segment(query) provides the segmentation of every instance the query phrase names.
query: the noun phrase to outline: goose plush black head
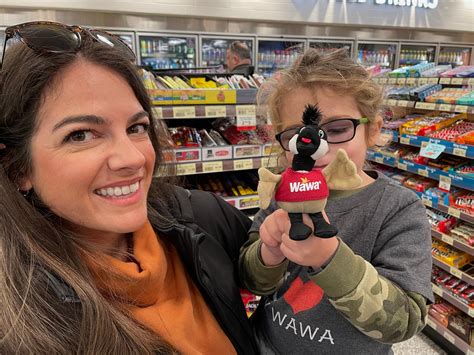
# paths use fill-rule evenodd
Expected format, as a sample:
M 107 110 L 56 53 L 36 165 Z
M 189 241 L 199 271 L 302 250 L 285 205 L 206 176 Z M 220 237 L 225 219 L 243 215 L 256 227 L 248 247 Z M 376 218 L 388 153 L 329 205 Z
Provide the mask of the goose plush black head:
M 292 165 L 292 169 L 301 171 L 302 170 L 309 171 L 314 167 L 315 161 L 327 153 L 328 149 L 327 138 L 326 133 L 318 127 L 322 117 L 322 113 L 316 105 L 307 104 L 302 119 L 303 126 L 298 131 L 290 140 L 289 145 L 289 149 L 294 155 Z

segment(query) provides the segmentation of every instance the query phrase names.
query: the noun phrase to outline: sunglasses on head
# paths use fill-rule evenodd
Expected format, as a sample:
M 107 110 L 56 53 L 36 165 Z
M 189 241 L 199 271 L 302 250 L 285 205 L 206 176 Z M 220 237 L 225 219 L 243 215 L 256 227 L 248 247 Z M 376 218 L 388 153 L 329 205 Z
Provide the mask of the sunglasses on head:
M 114 48 L 122 52 L 127 59 L 131 61 L 135 61 L 135 55 L 131 48 L 119 37 L 104 31 L 72 25 L 72 26 L 54 22 L 37 21 L 35 22 L 29 22 L 11 26 L 5 29 L 5 38 L 4 49 L 1 62 L 2 64 L 7 50 L 7 44 L 8 40 L 14 39 L 23 43 L 33 50 L 39 53 L 56 53 L 77 52 L 82 46 L 85 37 L 90 37 L 95 41 Z

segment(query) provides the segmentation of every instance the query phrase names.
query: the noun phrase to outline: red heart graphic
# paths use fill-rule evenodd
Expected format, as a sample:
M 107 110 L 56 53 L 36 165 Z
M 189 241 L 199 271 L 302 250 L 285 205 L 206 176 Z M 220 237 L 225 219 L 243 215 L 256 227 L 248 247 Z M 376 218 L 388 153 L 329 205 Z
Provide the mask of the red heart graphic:
M 310 309 L 319 304 L 324 294 L 324 292 L 321 287 L 320 287 L 311 280 L 303 284 L 302 278 L 298 277 L 292 283 L 290 287 L 286 292 L 283 297 L 287 303 L 291 306 L 294 314 Z

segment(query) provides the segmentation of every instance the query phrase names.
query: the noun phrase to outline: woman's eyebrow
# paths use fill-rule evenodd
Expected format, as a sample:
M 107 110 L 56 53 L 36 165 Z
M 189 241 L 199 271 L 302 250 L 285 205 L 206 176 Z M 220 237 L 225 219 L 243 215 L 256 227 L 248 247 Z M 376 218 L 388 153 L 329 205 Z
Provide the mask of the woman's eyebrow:
M 56 124 L 55 124 L 53 128 L 53 132 L 60 128 L 70 124 L 77 123 L 88 123 L 98 125 L 104 125 L 106 122 L 104 118 L 94 115 L 78 115 L 74 116 L 70 116 L 66 117 Z

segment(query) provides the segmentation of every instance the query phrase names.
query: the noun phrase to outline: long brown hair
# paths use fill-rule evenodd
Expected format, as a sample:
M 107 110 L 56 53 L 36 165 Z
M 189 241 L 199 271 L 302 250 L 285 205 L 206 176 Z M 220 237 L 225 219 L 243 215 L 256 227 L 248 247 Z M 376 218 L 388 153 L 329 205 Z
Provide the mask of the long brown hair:
M 38 54 L 20 43 L 8 50 L 0 75 L 0 143 L 5 145 L 6 149 L 0 149 L 0 353 L 86 353 L 90 354 L 109 353 L 175 353 L 171 346 L 136 322 L 104 298 L 95 286 L 92 276 L 79 255 L 91 253 L 80 238 L 66 228 L 60 219 L 51 212 L 35 194 L 26 198 L 18 190 L 22 180 L 32 169 L 30 143 L 36 129 L 36 116 L 42 101 L 42 95 L 61 70 L 75 62 L 79 57 L 112 70 L 127 81 L 144 109 L 153 118 L 148 96 L 135 67 L 112 48 L 87 40 L 78 53 Z M 68 303 L 53 294 L 46 274 L 54 275 L 70 286 L 81 302 Z M 159 138 L 158 126 L 151 128 L 150 137 L 156 152 L 155 173 L 159 173 L 163 165 L 163 140 Z M 168 188 L 158 180 L 153 188 L 161 193 L 150 192 L 149 197 L 157 207 L 161 198 L 165 206 Z M 160 211 L 150 209 L 154 225 L 171 223 L 167 218 L 160 218 Z

